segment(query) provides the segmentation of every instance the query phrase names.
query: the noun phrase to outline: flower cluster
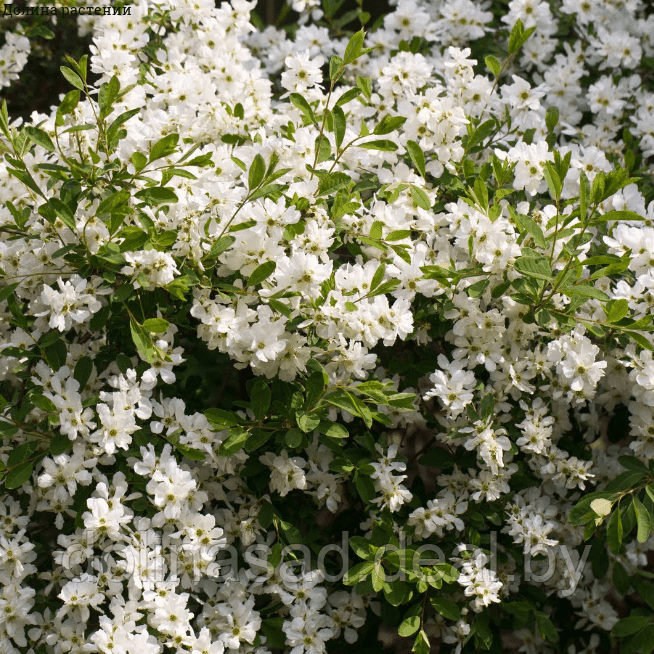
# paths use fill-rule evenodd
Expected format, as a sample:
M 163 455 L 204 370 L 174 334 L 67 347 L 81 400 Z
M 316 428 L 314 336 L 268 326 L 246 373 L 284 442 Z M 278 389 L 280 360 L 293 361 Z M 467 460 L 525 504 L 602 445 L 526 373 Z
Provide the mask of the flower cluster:
M 73 87 L 48 114 L 34 113 L 26 126 L 0 108 L 0 636 L 2 654 L 271 654 L 321 654 L 333 646 L 378 647 L 377 636 L 413 636 L 416 654 L 427 654 L 432 642 L 456 652 L 509 648 L 546 653 L 607 650 L 611 630 L 633 652 L 653 642 L 648 555 L 654 548 L 654 337 L 654 190 L 651 179 L 654 144 L 654 13 L 645 1 L 510 0 L 398 0 L 371 32 L 344 33 L 352 20 L 335 16 L 337 2 L 294 0 L 288 5 L 301 16 L 293 29 L 255 28 L 254 0 L 177 2 L 138 0 L 128 13 L 80 20 L 94 41 L 88 56 L 68 61 L 65 76 Z M 0 86 L 8 86 L 28 55 L 29 39 L 9 33 L 0 51 Z M 426 563 L 420 558 L 429 547 L 440 556 Z M 360 5 L 355 18 L 366 24 L 370 18 Z

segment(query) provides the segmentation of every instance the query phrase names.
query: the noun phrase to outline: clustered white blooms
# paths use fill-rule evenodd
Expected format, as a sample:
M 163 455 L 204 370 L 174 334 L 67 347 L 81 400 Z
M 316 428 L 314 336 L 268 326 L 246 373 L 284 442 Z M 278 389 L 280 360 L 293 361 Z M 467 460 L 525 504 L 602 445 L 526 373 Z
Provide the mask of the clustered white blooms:
M 31 49 L 30 39 L 23 35 L 17 34 L 21 27 L 18 24 L 16 32 L 7 31 L 5 35 L 5 42 L 0 49 L 0 87 L 9 87 L 13 81 L 18 79 L 22 70 L 26 65 Z
M 302 22 L 292 34 L 271 26 L 258 32 L 249 21 L 255 2 L 138 0 L 128 16 L 102 16 L 82 24 L 94 35 L 89 67 L 105 84 L 115 75 L 122 89 L 108 120 L 124 117 L 113 161 L 99 147 L 95 105 L 84 99 L 57 122 L 57 113 L 33 115 L 31 122 L 53 138 L 65 156 L 106 165 L 99 189 L 120 166 L 138 191 L 118 213 L 99 213 L 100 197 L 70 198 L 66 178 L 47 175 L 64 161 L 39 142 L 24 157 L 28 188 L 11 172 L 12 162 L 0 160 L 1 380 L 14 399 L 2 405 L 0 463 L 13 469 L 14 449 L 36 467 L 0 501 L 0 639 L 2 654 L 270 653 L 274 632 L 291 654 L 322 654 L 332 638 L 354 643 L 375 603 L 371 585 L 363 595 L 327 582 L 309 559 L 294 573 L 247 554 L 240 568 L 230 554 L 254 544 L 268 549 L 292 543 L 295 515 L 265 515 L 266 507 L 305 497 L 332 519 L 364 499 L 369 533 L 397 534 L 406 527 L 416 539 L 446 544 L 448 560 L 461 568 L 453 598 L 476 614 L 520 589 L 506 578 L 519 556 L 558 554 L 554 572 L 540 583 L 546 593 L 570 600 L 595 652 L 594 629 L 611 630 L 619 616 L 606 597 L 611 582 L 578 573 L 584 529 L 567 524 L 567 515 L 587 484 L 602 486 L 620 471 L 617 458 L 630 453 L 646 466 L 654 460 L 654 358 L 640 345 L 602 349 L 584 324 L 562 333 L 554 318 L 525 322 L 526 305 L 492 289 L 518 279 L 526 218 L 532 234 L 557 237 L 548 253 L 556 274 L 567 272 L 558 256 L 576 240 L 582 261 L 597 241 L 609 255 L 626 256 L 631 277 L 584 279 L 592 298 L 576 311 L 587 326 L 607 321 L 602 293 L 645 321 L 654 309 L 654 206 L 634 184 L 618 190 L 596 207 L 600 213 L 631 210 L 645 219 L 586 230 L 574 217 L 559 234 L 559 219 L 571 215 L 580 184 L 627 162 L 623 129 L 639 142 L 645 165 L 654 152 L 654 96 L 636 71 L 642 59 L 654 57 L 654 16 L 643 1 L 511 0 L 497 22 L 488 0 L 399 0 L 365 44 L 377 48 L 348 65 L 339 86 L 327 93 L 324 64 L 348 43 L 317 24 L 323 12 L 317 0 L 292 0 Z M 377 443 L 365 429 L 347 444 L 352 460 L 341 457 L 334 440 L 293 397 L 291 418 L 309 426 L 284 440 L 249 410 L 236 410 L 220 430 L 192 406 L 213 399 L 177 397 L 192 388 L 183 365 L 196 346 L 219 353 L 257 378 L 294 384 L 321 363 L 330 387 L 377 397 L 369 380 L 383 381 L 398 397 L 375 411 L 343 401 L 331 405 L 329 419 L 348 424 L 373 417 L 388 428 Z M 468 44 L 518 20 L 535 30 L 501 80 L 481 71 Z M 507 170 L 510 187 L 492 207 L 438 188 L 467 169 L 465 161 Z M 150 331 L 125 312 L 119 315 L 140 350 L 122 353 L 105 321 L 117 305 L 140 291 L 152 298 Z M 496 572 L 481 545 L 464 558 L 452 552 L 488 515 L 504 538 L 504 571 Z M 545 112 L 559 110 L 559 154 L 571 163 L 556 203 L 548 195 L 547 164 L 555 161 Z M 382 351 L 400 352 L 402 344 L 418 346 L 421 373 L 410 383 L 378 366 Z M 8 86 L 26 62 L 30 40 L 8 33 L 0 54 L 0 86 Z M 212 162 L 187 172 L 178 151 L 148 162 L 155 143 L 174 134 Z M 460 649 L 470 636 L 474 617 L 465 610 L 450 625 L 430 616 L 424 628 Z M 423 429 L 448 461 L 434 476 L 420 471 L 411 439 Z M 629 410 L 629 443 L 608 450 L 601 429 L 619 403 Z M 260 157 L 277 162 L 279 193 L 254 198 L 250 179 Z M 301 94 L 315 115 L 339 102 L 346 120 L 339 144 L 335 128 L 324 132 L 293 94 Z M 631 573 L 646 566 L 654 539 L 630 543 L 613 560 Z M 34 203 L 60 196 L 77 205 L 72 220 L 46 219 Z M 498 121 L 493 138 L 476 152 L 465 139 L 475 119 Z M 189 308 L 176 324 L 158 325 L 165 294 Z M 345 175 L 357 188 L 347 199 L 321 185 L 330 173 Z M 403 117 L 390 145 L 375 146 L 375 128 L 384 120 Z M 409 167 L 409 141 L 425 153 L 424 171 Z M 231 449 L 235 439 L 261 438 L 260 450 Z M 578 38 L 558 40 L 557 29 L 569 17 Z M 400 42 L 422 37 L 430 46 L 417 53 Z M 82 268 L 72 251 L 81 244 L 93 263 Z M 60 453 L 37 450 L 55 432 Z M 249 282 L 267 263 L 275 264 L 261 284 Z M 571 300 L 558 292 L 550 299 L 562 313 Z M 541 637 L 519 630 L 526 652 Z M 402 404 L 412 385 L 421 390 L 419 401 Z M 177 199 L 159 204 L 154 193 L 164 188 Z M 475 413 L 486 397 L 493 400 L 490 415 Z M 358 80 L 363 90 L 355 100 L 344 95 Z M 335 158 L 317 156 L 321 141 Z M 47 437 L 29 426 L 47 423 Z M 590 72 L 601 73 L 580 93 Z M 246 435 L 230 428 L 247 422 Z M 539 640 L 539 652 L 556 651 Z M 584 448 L 571 443 L 575 429 Z

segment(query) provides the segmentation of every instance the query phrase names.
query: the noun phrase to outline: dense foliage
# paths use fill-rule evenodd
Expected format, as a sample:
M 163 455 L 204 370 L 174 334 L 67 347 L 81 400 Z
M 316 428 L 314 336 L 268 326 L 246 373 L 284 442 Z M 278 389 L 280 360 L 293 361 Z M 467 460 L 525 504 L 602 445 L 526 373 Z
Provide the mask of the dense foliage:
M 0 109 L 0 647 L 1 654 L 201 654 L 291 652 L 378 651 L 379 643 L 414 651 L 649 652 L 654 648 L 654 575 L 647 569 L 654 546 L 654 177 L 654 12 L 644 0 L 616 0 L 399 0 L 382 19 L 353 33 L 347 26 L 372 20 L 362 5 L 343 16 L 340 0 L 292 0 L 299 21 L 281 28 L 250 21 L 255 2 L 143 0 L 105 15 L 47 15 L 28 26 L 11 13 L 0 54 L 0 88 L 15 84 L 37 40 L 51 36 L 56 21 L 73 20 L 93 38 L 88 55 L 67 58 L 61 72 L 68 86 L 54 107 L 21 120 Z

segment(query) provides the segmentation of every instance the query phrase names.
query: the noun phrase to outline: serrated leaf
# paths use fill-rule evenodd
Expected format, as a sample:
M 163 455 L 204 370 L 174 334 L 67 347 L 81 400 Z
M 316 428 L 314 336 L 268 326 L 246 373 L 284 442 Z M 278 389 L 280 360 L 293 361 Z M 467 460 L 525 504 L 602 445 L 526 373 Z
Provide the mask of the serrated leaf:
M 256 420 L 261 421 L 265 418 L 271 403 L 271 392 L 267 383 L 261 379 L 256 379 L 252 385 L 251 396 L 251 408 L 254 414 Z

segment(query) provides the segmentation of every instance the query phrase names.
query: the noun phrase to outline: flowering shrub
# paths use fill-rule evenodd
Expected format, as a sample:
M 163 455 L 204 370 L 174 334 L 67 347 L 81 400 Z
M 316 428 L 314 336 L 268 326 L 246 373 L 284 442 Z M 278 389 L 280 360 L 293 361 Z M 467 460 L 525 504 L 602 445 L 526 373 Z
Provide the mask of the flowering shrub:
M 654 13 L 645 1 L 512 0 L 508 3 L 400 0 L 375 29 L 342 35 L 353 16 L 338 17 L 338 1 L 293 0 L 300 22 L 287 31 L 250 24 L 254 2 L 192 3 L 142 0 L 125 15 L 94 16 L 91 55 L 69 60 L 61 72 L 72 88 L 47 115 L 34 113 L 27 125 L 0 111 L 0 248 L 1 374 L 0 633 L 3 654 L 292 652 L 373 651 L 378 637 L 397 649 L 452 651 L 601 652 L 650 652 L 654 645 L 654 591 L 647 563 L 654 545 L 654 338 L 654 198 L 651 163 L 654 152 Z M 21 63 L 30 45 L 10 35 L 2 50 Z M 10 85 L 15 72 L 0 62 L 0 86 Z

